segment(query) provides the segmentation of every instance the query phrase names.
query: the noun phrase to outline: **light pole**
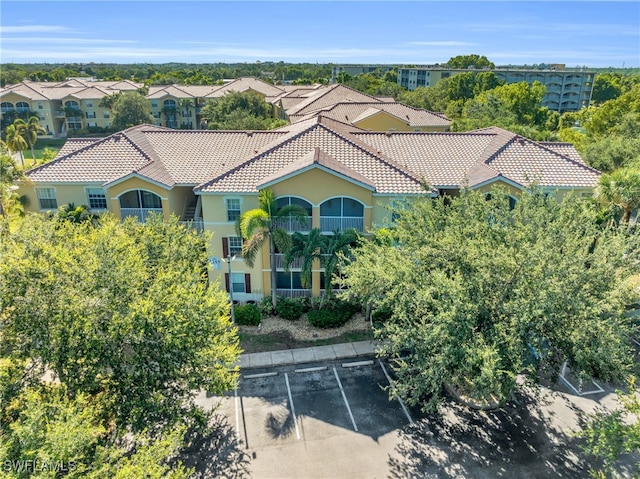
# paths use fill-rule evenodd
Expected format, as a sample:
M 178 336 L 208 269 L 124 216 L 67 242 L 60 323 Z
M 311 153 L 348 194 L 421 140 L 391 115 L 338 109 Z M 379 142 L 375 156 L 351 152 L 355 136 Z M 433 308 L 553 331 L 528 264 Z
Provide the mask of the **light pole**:
M 229 254 L 226 259 L 228 265 L 229 285 L 229 290 L 231 306 L 231 314 L 232 324 L 236 325 L 235 324 L 235 313 L 234 309 L 233 290 L 233 282 L 232 275 L 231 262 L 236 258 L 235 254 L 233 257 Z

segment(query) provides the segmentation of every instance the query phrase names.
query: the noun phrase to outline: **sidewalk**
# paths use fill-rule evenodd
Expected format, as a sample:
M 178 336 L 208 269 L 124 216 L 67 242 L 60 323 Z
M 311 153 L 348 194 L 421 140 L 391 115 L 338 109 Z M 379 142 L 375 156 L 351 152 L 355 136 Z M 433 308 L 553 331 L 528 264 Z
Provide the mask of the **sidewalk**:
M 288 365 L 292 364 L 309 363 L 320 361 L 329 361 L 338 359 L 351 358 L 362 356 L 370 356 L 376 353 L 378 348 L 378 342 L 374 340 L 368 340 L 356 342 L 302 348 L 298 349 L 242 354 L 240 356 L 240 368 L 242 369 Z

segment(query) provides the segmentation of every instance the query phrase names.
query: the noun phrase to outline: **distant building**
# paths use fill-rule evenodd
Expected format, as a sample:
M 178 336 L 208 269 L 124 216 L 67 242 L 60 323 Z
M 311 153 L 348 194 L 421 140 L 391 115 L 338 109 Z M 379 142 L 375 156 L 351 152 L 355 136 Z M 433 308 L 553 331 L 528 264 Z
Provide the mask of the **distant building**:
M 378 70 L 385 73 L 391 70 L 397 66 L 395 65 L 383 64 L 374 64 L 370 65 L 336 65 L 332 67 L 332 74 L 331 81 L 335 82 L 339 74 L 344 73 L 349 75 L 354 76 L 361 74 L 372 73 Z
M 569 111 L 577 111 L 590 104 L 594 81 L 595 71 L 565 70 L 565 66 L 561 64 L 554 64 L 545 69 L 496 68 L 492 70 L 486 69 L 453 69 L 437 66 L 423 66 L 398 69 L 397 83 L 411 91 L 419 87 L 433 86 L 442 79 L 462 73 L 469 72 L 493 71 L 497 77 L 508 84 L 525 81 L 530 84 L 537 81 L 546 86 L 547 90 L 541 105 L 561 113 Z

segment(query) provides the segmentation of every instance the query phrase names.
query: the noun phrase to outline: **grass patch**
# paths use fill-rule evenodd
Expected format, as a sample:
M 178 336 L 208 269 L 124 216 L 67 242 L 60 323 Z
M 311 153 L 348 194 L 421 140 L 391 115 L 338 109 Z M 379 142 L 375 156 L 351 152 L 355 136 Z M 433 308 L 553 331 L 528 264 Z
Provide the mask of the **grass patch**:
M 320 346 L 374 339 L 371 330 L 364 330 L 362 331 L 350 331 L 334 337 L 318 339 L 309 341 L 295 339 L 288 331 L 278 331 L 267 333 L 250 332 L 242 331 L 239 332 L 240 344 L 241 349 L 246 353 L 262 352 L 302 348 L 313 346 Z

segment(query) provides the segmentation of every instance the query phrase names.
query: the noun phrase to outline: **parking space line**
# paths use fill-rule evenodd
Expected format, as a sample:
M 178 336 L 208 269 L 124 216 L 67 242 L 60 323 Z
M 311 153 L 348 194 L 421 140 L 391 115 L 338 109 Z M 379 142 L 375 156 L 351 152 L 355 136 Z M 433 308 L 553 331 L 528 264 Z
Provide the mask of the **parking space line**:
M 295 413 L 295 409 L 293 401 L 288 377 L 288 373 L 284 373 L 285 379 L 286 384 L 288 393 L 289 401 L 291 408 L 291 412 L 293 416 L 294 424 L 296 432 L 297 439 L 300 440 L 300 433 L 298 425 L 297 418 Z
M 409 421 L 409 423 L 413 425 L 414 423 L 409 413 L 409 412 L 404 403 L 399 396 L 396 396 L 396 398 L 399 402 L 405 414 Z M 387 379 L 390 385 L 392 385 L 392 381 L 384 365 L 380 359 L 378 359 L 378 361 L 381 367 L 383 372 Z
M 340 389 L 344 401 L 346 406 L 353 425 L 354 431 L 358 432 L 358 429 L 356 423 L 349 404 L 347 399 L 341 382 L 336 369 L 337 368 L 333 367 L 333 370 Z

